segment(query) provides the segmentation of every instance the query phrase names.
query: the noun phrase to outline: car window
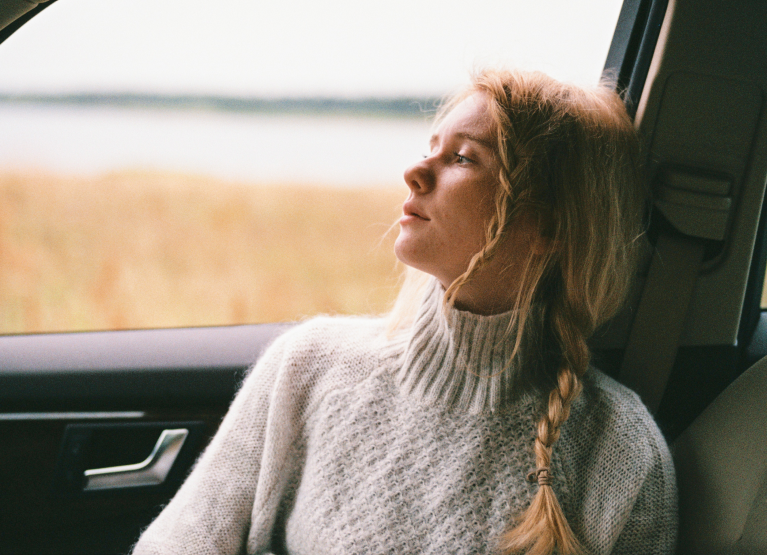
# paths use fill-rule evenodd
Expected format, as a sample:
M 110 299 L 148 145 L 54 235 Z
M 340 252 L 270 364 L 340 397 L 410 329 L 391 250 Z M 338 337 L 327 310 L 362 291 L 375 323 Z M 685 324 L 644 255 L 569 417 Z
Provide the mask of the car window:
M 431 119 L 439 100 L 465 83 L 472 68 L 500 64 L 543 70 L 556 78 L 587 82 L 598 81 L 620 9 L 620 0 L 598 0 L 585 7 L 568 0 L 533 2 L 401 0 L 375 4 L 349 1 L 256 3 L 246 0 L 220 4 L 196 1 L 59 0 L 5 42 L 0 50 L 0 254 L 0 333 L 218 325 L 294 320 L 317 313 L 385 312 L 397 291 L 398 271 L 391 250 L 399 208 L 407 193 L 401 172 L 425 151 Z

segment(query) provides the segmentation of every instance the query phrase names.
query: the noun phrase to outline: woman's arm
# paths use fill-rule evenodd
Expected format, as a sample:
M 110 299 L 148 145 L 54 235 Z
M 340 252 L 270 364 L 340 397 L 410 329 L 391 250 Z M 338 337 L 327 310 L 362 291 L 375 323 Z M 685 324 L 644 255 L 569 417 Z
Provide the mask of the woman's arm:
M 176 495 L 158 517 L 142 535 L 134 549 L 134 555 L 197 554 L 232 554 L 242 552 L 248 534 L 261 467 L 270 413 L 270 402 L 282 363 L 285 340 L 283 335 L 270 347 L 246 379 L 215 436 Z M 264 549 L 268 548 L 269 538 L 262 538 Z
M 612 551 L 612 555 L 669 555 L 675 552 L 678 529 L 677 494 L 673 463 L 667 449 L 663 449 L 663 453 L 658 453 L 658 464 L 651 468 L 638 494 L 629 517 Z

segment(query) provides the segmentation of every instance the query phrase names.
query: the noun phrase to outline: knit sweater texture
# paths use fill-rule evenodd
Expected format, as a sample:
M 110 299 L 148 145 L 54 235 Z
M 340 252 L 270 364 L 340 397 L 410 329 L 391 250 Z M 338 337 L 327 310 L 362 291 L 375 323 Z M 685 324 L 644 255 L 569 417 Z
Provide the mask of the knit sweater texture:
M 535 465 L 533 443 L 542 405 L 540 396 L 522 391 L 514 377 L 525 357 L 508 366 L 514 339 L 506 334 L 512 314 L 481 316 L 442 307 L 443 288 L 433 280 L 410 333 L 386 339 L 382 318 L 318 318 L 292 329 L 274 342 L 246 379 L 219 430 L 179 492 L 137 542 L 134 555 L 274 553 L 309 554 L 492 554 L 501 533 L 530 503 L 538 487 L 525 479 Z M 675 477 L 669 451 L 654 421 L 635 394 L 592 368 L 584 378 L 584 388 L 554 447 L 552 461 L 553 486 L 570 525 L 589 554 L 672 554 L 677 530 Z

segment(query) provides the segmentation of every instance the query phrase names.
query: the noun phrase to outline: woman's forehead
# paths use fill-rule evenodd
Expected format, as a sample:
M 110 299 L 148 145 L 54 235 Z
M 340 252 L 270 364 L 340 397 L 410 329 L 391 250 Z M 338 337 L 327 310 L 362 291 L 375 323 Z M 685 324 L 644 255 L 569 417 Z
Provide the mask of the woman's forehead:
M 432 142 L 445 135 L 450 135 L 475 141 L 489 148 L 495 148 L 494 131 L 494 123 L 488 109 L 488 99 L 486 94 L 477 92 L 468 96 L 457 104 L 448 112 L 439 124 L 432 138 Z

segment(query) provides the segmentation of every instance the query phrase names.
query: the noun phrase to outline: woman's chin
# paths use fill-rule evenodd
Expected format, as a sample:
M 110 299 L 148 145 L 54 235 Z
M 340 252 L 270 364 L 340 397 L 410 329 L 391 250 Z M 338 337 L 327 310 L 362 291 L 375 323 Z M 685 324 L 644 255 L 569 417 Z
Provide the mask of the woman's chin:
M 412 266 L 411 261 L 410 251 L 407 244 L 408 242 L 406 238 L 403 238 L 403 234 L 401 231 L 399 235 L 395 241 L 393 249 L 396 257 L 399 261 L 408 266 Z
M 423 248 L 419 249 L 418 241 L 407 230 L 401 229 L 399 235 L 395 241 L 394 246 L 394 253 L 398 260 L 404 264 L 415 268 L 421 270 L 424 262 L 422 252 Z

